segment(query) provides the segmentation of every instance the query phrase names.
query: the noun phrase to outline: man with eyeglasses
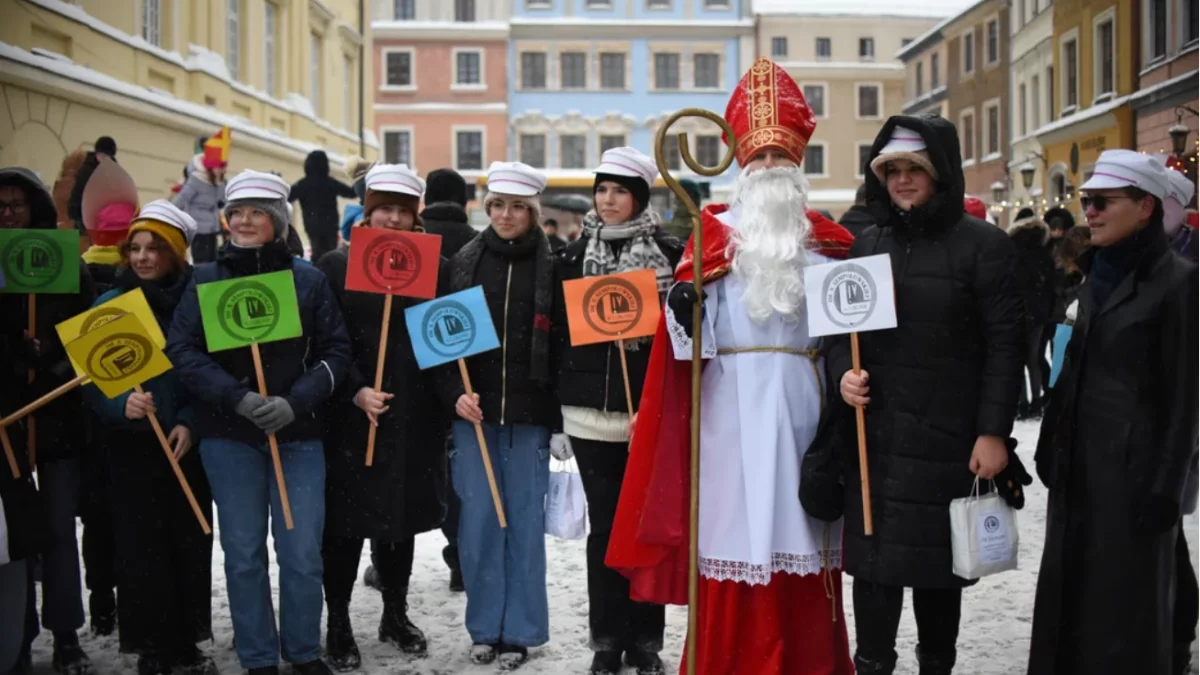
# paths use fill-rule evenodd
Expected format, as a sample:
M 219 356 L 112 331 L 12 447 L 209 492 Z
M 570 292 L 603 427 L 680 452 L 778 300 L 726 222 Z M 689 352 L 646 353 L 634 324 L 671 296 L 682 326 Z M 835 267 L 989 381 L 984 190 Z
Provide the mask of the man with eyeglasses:
M 1154 158 L 1124 149 L 1102 152 L 1091 178 L 1082 187 L 1082 204 L 1095 252 L 1060 379 L 1043 422 L 1036 457 L 1038 474 L 1050 490 L 1045 543 L 1034 611 L 1029 675 L 1080 673 L 1131 673 L 1165 675 L 1186 672 L 1190 650 L 1174 648 L 1176 561 L 1175 550 L 1181 519 L 1181 502 L 1189 466 L 1196 461 L 1197 407 L 1197 266 L 1172 252 L 1163 228 L 1164 205 L 1170 182 L 1163 165 Z
M 22 514 L 22 518 L 36 518 L 43 536 L 41 624 L 53 634 L 53 666 L 58 673 L 83 675 L 91 671 L 89 661 L 79 643 L 76 631 L 85 624 L 75 518 L 79 511 L 82 474 L 80 451 L 85 446 L 82 403 L 78 389 L 57 399 L 36 412 L 36 466 L 43 513 Z M 54 326 L 90 307 L 96 295 L 84 261 L 77 259 L 80 270 L 80 290 L 72 294 L 42 294 L 36 301 L 36 339 L 27 330 L 29 294 L 0 294 L 0 385 L 0 415 L 8 414 L 71 379 L 75 375 Z M 0 229 L 55 229 L 58 218 L 50 193 L 32 172 L 23 168 L 0 168 Z M 14 672 L 26 672 L 30 666 L 30 644 L 38 632 L 31 569 L 27 569 L 25 592 L 9 593 L 11 586 L 0 586 L 0 606 L 15 596 L 26 609 L 26 630 Z M 28 417 L 6 429 L 23 468 L 28 467 Z M 5 469 L 0 481 L 13 480 Z M 27 373 L 35 373 L 31 383 Z

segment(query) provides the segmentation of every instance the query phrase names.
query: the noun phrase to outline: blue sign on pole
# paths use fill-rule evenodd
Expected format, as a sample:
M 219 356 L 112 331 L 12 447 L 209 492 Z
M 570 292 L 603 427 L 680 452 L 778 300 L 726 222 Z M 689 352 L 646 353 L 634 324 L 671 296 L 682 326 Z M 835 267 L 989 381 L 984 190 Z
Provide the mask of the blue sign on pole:
M 477 286 L 460 292 L 407 308 L 406 321 L 414 351 L 420 368 L 426 369 L 501 347 L 481 286 Z
M 1052 365 L 1049 381 L 1051 389 L 1054 387 L 1063 367 L 1067 346 L 1069 342 L 1073 331 L 1073 327 L 1065 324 L 1060 324 L 1056 326 L 1056 332 L 1053 340 L 1052 357 Z

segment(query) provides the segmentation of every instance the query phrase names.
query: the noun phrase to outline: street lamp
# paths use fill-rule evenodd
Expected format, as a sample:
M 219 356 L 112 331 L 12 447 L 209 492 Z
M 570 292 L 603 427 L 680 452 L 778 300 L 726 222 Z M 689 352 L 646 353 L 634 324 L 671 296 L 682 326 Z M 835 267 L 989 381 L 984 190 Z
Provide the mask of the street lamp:
M 1032 188 L 1036 170 L 1035 166 L 1027 160 L 1020 166 L 1019 171 L 1021 175 L 1023 185 L 1027 192 Z
M 991 184 L 990 188 L 992 193 L 994 204 L 1000 204 L 1005 198 L 1007 190 L 1007 186 L 1004 182 L 997 180 Z

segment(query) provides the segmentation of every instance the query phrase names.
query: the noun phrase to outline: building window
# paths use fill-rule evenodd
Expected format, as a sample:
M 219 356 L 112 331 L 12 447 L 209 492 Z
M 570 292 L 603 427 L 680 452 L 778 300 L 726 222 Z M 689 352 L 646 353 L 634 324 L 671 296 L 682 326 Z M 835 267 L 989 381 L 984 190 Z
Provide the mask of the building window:
M 664 138 L 663 155 L 668 169 L 672 171 L 679 171 L 682 167 L 682 156 L 680 150 L 679 139 L 677 133 L 671 132 Z
M 343 128 L 347 129 L 351 129 L 354 116 L 355 105 L 354 104 L 354 83 L 356 78 L 354 76 L 354 61 L 348 56 L 343 58 Z
M 393 7 L 395 20 L 415 20 L 415 6 L 416 0 L 394 0 Z
M 626 137 L 622 134 L 606 134 L 600 136 L 600 153 L 602 154 L 611 149 L 626 146 Z
M 999 156 L 1000 150 L 1000 113 L 999 102 L 989 104 L 985 107 L 987 127 L 986 128 L 986 143 L 985 148 L 987 156 Z
M 935 52 L 930 57 L 930 86 L 931 90 L 936 90 L 940 85 L 940 54 Z
M 1028 133 L 1027 120 L 1027 92 L 1025 83 L 1021 83 L 1018 88 L 1019 133 L 1022 137 Z
M 1193 0 L 1184 0 L 1182 4 L 1184 9 L 1184 40 L 1185 44 L 1190 44 L 1200 39 L 1200 19 L 1197 15 L 1200 10 L 1198 3 Z
M 986 27 L 986 42 L 987 64 L 992 65 L 997 64 L 1000 58 L 999 33 L 999 24 L 998 19 L 992 19 L 987 22 Z
M 730 6 L 730 0 L 704 0 L 704 7 L 706 10 L 719 9 L 728 9 Z
M 582 52 L 565 52 L 560 55 L 561 83 L 562 88 L 573 88 L 582 89 L 587 87 L 586 66 L 587 54 Z
M 874 38 L 859 38 L 859 56 L 860 60 L 870 61 L 875 59 L 875 51 Z
M 559 141 L 561 157 L 560 162 L 562 169 L 586 169 L 586 147 L 587 137 L 583 135 L 559 135 Z
M 831 38 L 825 37 L 817 37 L 815 43 L 815 55 L 817 60 L 829 60 L 832 55 Z
M 475 0 L 455 0 L 455 22 L 476 22 L 476 5 Z
M 863 177 L 869 169 L 872 153 L 872 144 L 868 143 L 860 143 L 857 145 L 858 155 L 858 161 L 856 177 Z
M 655 90 L 679 90 L 679 55 L 672 53 L 656 53 L 654 57 L 655 73 Z
M 404 164 L 412 167 L 411 152 L 411 131 L 384 131 L 384 162 L 392 164 Z
M 276 46 L 278 26 L 278 7 L 272 2 L 266 2 L 264 6 L 264 21 L 265 25 L 264 46 L 264 61 L 265 89 L 268 95 L 277 97 L 278 67 Z
M 161 34 L 161 0 L 142 0 L 142 10 L 141 15 L 142 29 L 141 34 L 143 39 L 147 42 L 156 46 L 160 46 Z
M 646 0 L 646 6 L 648 10 L 671 10 L 671 0 Z
M 924 91 L 924 62 L 917 62 L 915 69 L 915 91 L 917 96 L 923 95 Z
M 413 87 L 413 53 L 409 50 L 404 51 L 385 51 L 386 63 L 386 85 L 390 87 Z
M 858 117 L 861 119 L 872 119 L 881 117 L 880 104 L 880 85 L 858 85 L 857 89 L 858 103 Z
M 825 157 L 825 146 L 817 144 L 810 144 L 805 151 L 803 162 L 803 173 L 809 176 L 826 176 Z
M 544 52 L 521 52 L 521 85 L 523 89 L 546 89 L 546 63 L 547 57 Z
M 721 137 L 718 135 L 702 135 L 697 137 L 696 142 L 696 160 L 701 166 L 712 167 L 717 166 L 721 160 Z
M 1112 14 L 1108 14 L 1097 23 L 1094 28 L 1094 61 L 1093 66 L 1094 80 L 1094 94 L 1097 99 L 1105 95 L 1111 96 L 1114 92 L 1114 23 Z M 1193 2 L 1196 0 L 1187 0 Z
M 971 32 L 964 34 L 961 41 L 962 55 L 962 71 L 965 75 L 969 75 L 973 73 L 975 69 L 975 37 L 973 29 Z
M 973 161 L 975 158 L 975 143 L 976 139 L 975 128 L 975 117 L 973 111 L 966 111 L 960 115 L 960 131 L 962 135 L 961 146 L 963 161 Z
M 1062 62 L 1064 70 L 1062 74 L 1064 92 L 1063 99 L 1064 112 L 1068 110 L 1073 110 L 1078 107 L 1078 41 L 1074 37 L 1065 41 L 1062 46 Z
M 322 58 L 322 45 L 323 41 L 320 35 L 314 33 L 310 33 L 310 90 L 311 102 L 315 113 L 319 115 L 321 107 L 321 90 L 322 70 L 321 66 Z
M 1041 125 L 1040 120 L 1041 106 L 1040 99 L 1041 93 L 1039 76 L 1035 75 L 1031 77 L 1030 86 L 1030 107 L 1032 127 L 1033 131 L 1039 129 Z
M 826 85 L 820 84 L 806 84 L 802 86 L 802 92 L 806 101 L 813 113 L 818 118 L 827 118 L 826 101 Z
M 460 171 L 477 171 L 483 169 L 483 133 L 479 131 L 456 131 L 456 169 Z
M 1046 70 L 1045 82 L 1046 86 L 1047 102 L 1048 116 L 1047 121 L 1052 123 L 1055 119 L 1054 88 L 1053 66 L 1049 66 Z
M 1149 0 L 1148 5 L 1149 16 L 1148 55 L 1151 61 L 1165 57 L 1167 52 L 1168 20 L 1168 0 Z M 1191 0 L 1185 0 L 1185 4 Z
M 519 140 L 520 146 L 519 153 L 520 161 L 530 166 L 537 168 L 545 168 L 546 164 L 546 136 L 543 134 L 521 134 Z
M 610 0 L 586 0 L 586 7 L 589 9 L 611 9 L 612 5 Z
M 771 52 L 772 58 L 786 58 L 788 54 L 788 41 L 787 37 L 773 37 L 771 41 Z
M 482 51 L 476 50 L 469 51 L 459 51 L 455 53 L 455 65 L 456 79 L 454 84 L 458 86 L 474 86 L 482 84 Z
M 698 89 L 715 89 L 720 87 L 720 56 L 716 54 L 694 54 L 694 87 Z
M 227 14 L 226 18 L 227 40 L 226 61 L 230 76 L 233 80 L 240 80 L 240 22 L 241 0 L 227 0 L 226 6 Z
M 625 82 L 626 68 L 625 61 L 626 55 L 622 53 L 602 53 L 600 57 L 601 67 L 601 88 L 606 89 L 625 89 Z

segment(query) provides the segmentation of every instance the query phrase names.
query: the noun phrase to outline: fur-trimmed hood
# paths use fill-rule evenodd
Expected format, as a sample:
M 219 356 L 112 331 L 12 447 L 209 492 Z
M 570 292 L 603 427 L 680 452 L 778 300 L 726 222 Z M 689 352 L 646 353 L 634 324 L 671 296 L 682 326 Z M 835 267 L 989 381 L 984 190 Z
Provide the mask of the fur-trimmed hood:
M 1016 221 L 1008 228 L 1008 233 L 1018 248 L 1032 248 L 1045 246 L 1049 238 L 1049 227 L 1042 219 L 1035 216 Z

